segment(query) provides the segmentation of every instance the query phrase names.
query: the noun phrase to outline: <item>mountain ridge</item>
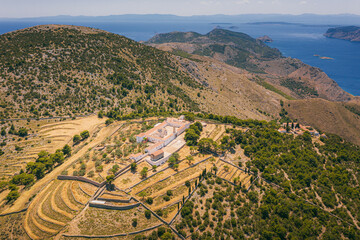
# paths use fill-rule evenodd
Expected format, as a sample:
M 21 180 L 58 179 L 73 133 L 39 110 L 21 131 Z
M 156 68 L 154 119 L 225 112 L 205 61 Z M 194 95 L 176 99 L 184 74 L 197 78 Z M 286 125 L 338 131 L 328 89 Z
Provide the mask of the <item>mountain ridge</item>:
M 208 56 L 233 66 L 241 68 L 246 70 L 265 79 L 270 83 L 283 90 L 295 98 L 314 98 L 318 97 L 333 101 L 349 101 L 353 97 L 348 93 L 341 89 L 335 81 L 331 79 L 323 72 L 319 69 L 305 64 L 297 59 L 287 58 L 283 57 L 279 50 L 271 48 L 261 41 L 251 38 L 249 35 L 222 29 L 215 29 L 204 35 L 192 32 L 178 32 L 158 34 L 145 43 L 149 45 L 170 51 L 178 50 L 186 52 L 190 54 Z M 299 92 L 299 84 L 301 85 Z
M 100 110 L 109 111 L 115 108 L 124 114 L 132 112 L 136 113 L 174 111 L 209 111 L 213 108 L 216 114 L 234 114 L 239 117 L 261 119 L 271 119 L 270 114 L 274 117 L 279 110 L 278 101 L 284 97 L 258 86 L 250 81 L 239 71 L 223 66 L 212 67 L 212 63 L 207 63 L 202 60 L 181 59 L 169 53 L 136 42 L 121 36 L 97 29 L 76 26 L 62 25 L 41 25 L 8 33 L 0 36 L 0 64 L 2 68 L 0 75 L 1 101 L 0 110 L 1 118 L 37 117 L 82 115 L 92 113 Z M 228 95 L 221 90 L 230 89 L 225 80 L 224 87 L 216 87 L 216 80 L 207 81 L 213 74 L 228 76 L 229 79 L 242 79 L 245 88 L 235 93 L 240 102 L 232 103 Z M 252 92 L 254 88 L 262 95 L 270 96 L 266 104 L 254 98 L 250 101 L 239 94 L 246 92 Z M 190 65 L 201 71 L 201 78 L 195 78 L 189 70 Z

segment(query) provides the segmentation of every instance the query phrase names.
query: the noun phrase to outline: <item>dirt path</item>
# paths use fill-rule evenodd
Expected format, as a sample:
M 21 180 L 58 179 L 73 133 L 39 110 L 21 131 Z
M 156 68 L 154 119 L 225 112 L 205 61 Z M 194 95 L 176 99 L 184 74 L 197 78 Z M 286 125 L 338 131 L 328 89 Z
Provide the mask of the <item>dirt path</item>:
M 75 154 L 71 156 L 68 160 L 48 174 L 43 178 L 38 181 L 32 186 L 30 190 L 23 192 L 19 198 L 14 204 L 13 206 L 9 208 L 2 212 L 3 214 L 18 211 L 26 207 L 27 204 L 30 197 L 37 193 L 41 191 L 43 187 L 47 185 L 51 180 L 56 178 L 63 171 L 70 166 L 79 158 L 84 155 L 89 148 L 92 148 L 99 144 L 119 129 L 122 125 L 122 123 L 117 123 L 101 129 L 97 135 L 97 137 L 87 145 L 83 147 Z

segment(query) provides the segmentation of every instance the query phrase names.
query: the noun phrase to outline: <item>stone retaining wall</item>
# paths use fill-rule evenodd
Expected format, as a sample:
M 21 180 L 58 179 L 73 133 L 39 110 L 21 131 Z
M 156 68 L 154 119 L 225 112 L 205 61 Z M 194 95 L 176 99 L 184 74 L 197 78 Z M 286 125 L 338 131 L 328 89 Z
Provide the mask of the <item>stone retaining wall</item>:
M 28 208 L 24 208 L 26 209 L 23 209 L 19 211 L 13 212 L 2 214 L 0 214 L 0 217 L 8 216 L 9 215 L 21 213 L 27 211 Z
M 111 235 L 100 235 L 96 236 L 84 235 L 71 235 L 63 234 L 62 236 L 69 238 L 112 238 L 124 236 L 133 235 L 149 231 L 157 228 L 163 225 L 164 224 L 158 224 L 158 225 L 134 232 L 128 233 L 117 234 Z
M 106 183 L 107 182 L 99 183 L 97 182 L 87 178 L 80 176 L 72 176 L 64 175 L 60 175 L 56 178 L 59 180 L 72 180 L 79 181 L 91 184 L 97 187 L 101 187 L 105 185 Z
M 97 200 L 111 202 L 127 203 L 129 203 L 131 200 L 131 198 L 127 199 L 118 199 L 106 198 L 100 197 L 98 198 L 97 199 Z
M 89 202 L 89 206 L 92 207 L 105 209 L 116 210 L 127 210 L 132 209 L 139 206 L 140 204 L 141 203 L 136 203 L 131 205 L 119 206 L 105 204 L 95 203 Z

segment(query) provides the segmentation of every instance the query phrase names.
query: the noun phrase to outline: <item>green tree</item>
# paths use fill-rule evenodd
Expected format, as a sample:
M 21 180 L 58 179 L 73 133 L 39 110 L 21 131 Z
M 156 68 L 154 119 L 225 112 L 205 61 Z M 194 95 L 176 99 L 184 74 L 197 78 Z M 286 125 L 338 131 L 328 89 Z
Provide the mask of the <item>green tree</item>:
M 27 172 L 35 175 L 37 179 L 44 177 L 46 169 L 46 165 L 40 162 L 29 162 L 26 167 Z
M 179 164 L 174 164 L 173 167 L 174 170 L 177 171 L 178 171 L 179 167 Z
M 65 156 L 64 158 L 64 154 L 61 150 L 57 149 L 55 153 L 50 155 L 50 159 L 55 163 L 62 164 L 64 162 Z
M 186 157 L 186 158 L 188 165 L 191 165 L 194 159 L 193 156 L 190 155 Z
M 70 146 L 66 144 L 63 148 L 62 151 L 64 154 L 64 155 L 69 156 L 71 155 L 71 152 L 72 150 Z
M 21 137 L 26 137 L 28 134 L 28 132 L 26 128 L 22 127 L 21 127 L 18 132 L 18 135 Z
M 156 171 L 157 167 L 157 165 L 152 165 L 153 172 L 154 171 Z
M 196 133 L 194 129 L 190 128 L 186 130 L 185 136 L 184 138 L 187 143 L 188 146 L 192 146 L 196 145 L 198 140 L 200 137 L 200 135 Z
M 151 217 L 151 211 L 149 210 L 145 210 L 145 217 L 148 219 L 152 218 Z
M 135 172 L 137 167 L 137 166 L 136 162 L 132 162 L 130 166 L 132 172 Z
M 76 144 L 80 143 L 81 139 L 80 135 L 76 134 L 77 135 L 74 135 L 73 139 L 73 143 Z
M 146 178 L 147 177 L 148 169 L 149 168 L 145 167 L 141 170 L 140 174 L 142 178 Z
M 98 112 L 98 118 L 103 118 L 104 114 L 104 112 L 102 110 Z
M 176 159 L 177 163 L 180 159 L 180 156 L 178 152 L 173 153 L 172 156 Z
M 217 152 L 217 144 L 212 139 L 208 138 L 204 138 L 200 140 L 198 144 L 199 151 L 204 153 L 209 152 Z
M 195 119 L 195 117 L 193 113 L 186 113 L 185 116 L 185 120 L 190 121 L 194 121 Z
M 108 175 L 106 178 L 107 189 L 109 190 L 113 190 L 114 188 L 113 181 L 114 183 L 115 177 L 112 173 L 112 175 Z
M 170 240 L 174 239 L 174 237 L 171 233 L 168 232 L 164 233 L 161 237 L 160 236 L 161 240 Z
M 86 130 L 80 133 L 80 135 L 82 140 L 84 140 L 90 137 L 90 134 L 88 130 Z
M 132 226 L 135 227 L 137 226 L 138 222 L 137 218 L 133 218 L 132 221 Z
M 14 176 L 10 182 L 17 185 L 23 185 L 27 186 L 32 184 L 35 180 L 35 176 L 32 174 L 24 173 L 20 173 L 22 174 L 16 175 Z
M 172 167 L 177 163 L 176 158 L 172 156 L 171 156 L 168 161 L 169 166 Z

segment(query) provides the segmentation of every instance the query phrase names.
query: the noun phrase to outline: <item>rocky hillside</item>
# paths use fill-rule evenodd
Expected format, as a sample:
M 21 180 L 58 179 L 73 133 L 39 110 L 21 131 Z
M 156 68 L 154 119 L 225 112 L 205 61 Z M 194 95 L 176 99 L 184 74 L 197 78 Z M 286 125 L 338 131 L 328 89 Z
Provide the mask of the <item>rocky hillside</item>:
M 326 37 L 333 38 L 347 40 L 351 41 L 358 42 L 360 41 L 360 27 L 354 26 L 346 26 L 344 27 L 331 28 L 324 34 Z
M 288 58 L 283 57 L 277 49 L 270 48 L 260 40 L 256 40 L 245 34 L 221 29 L 216 29 L 204 35 L 192 32 L 178 32 L 159 34 L 150 39 L 147 44 L 178 54 L 182 52 L 204 56 L 208 56 L 217 60 L 245 70 L 252 74 L 257 76 L 294 98 L 322 98 L 333 101 L 346 101 L 351 100 L 352 96 L 340 88 L 336 82 L 331 79 L 323 72 L 320 69 L 309 66 L 296 59 Z
M 360 145 L 360 105 L 355 103 L 349 103 L 345 104 L 336 102 L 332 102 L 321 99 L 308 99 L 304 100 L 289 101 L 284 106 L 289 115 L 293 119 L 297 119 L 304 124 L 316 127 L 322 131 L 339 135 L 346 140 Z
M 222 63 L 208 59 L 192 59 L 175 56 L 164 51 L 135 42 L 122 36 L 91 28 L 59 25 L 43 25 L 8 33 L 0 36 L 0 118 L 68 116 L 92 113 L 101 110 L 107 111 L 115 108 L 124 113 L 132 112 L 141 113 L 172 111 L 203 111 L 226 115 L 234 115 L 245 118 L 270 119 L 276 116 L 279 109 L 279 100 L 284 97 L 249 80 L 245 72 Z M 264 51 L 260 49 L 257 54 L 264 55 Z
M 187 52 L 199 55 L 212 57 L 225 62 L 225 63 L 251 71 L 262 71 L 255 64 L 249 61 L 250 58 L 258 60 L 270 60 L 275 58 L 279 58 L 283 55 L 276 49 L 270 48 L 260 40 L 256 40 L 245 34 L 216 28 L 212 31 L 204 35 L 192 32 L 175 32 L 156 35 L 147 42 L 150 43 L 160 44 L 165 43 L 185 43 L 191 45 L 187 47 L 193 47 L 187 49 Z

